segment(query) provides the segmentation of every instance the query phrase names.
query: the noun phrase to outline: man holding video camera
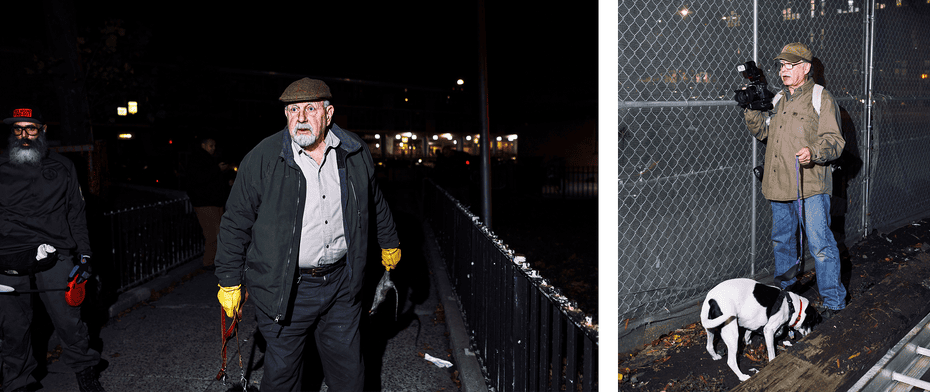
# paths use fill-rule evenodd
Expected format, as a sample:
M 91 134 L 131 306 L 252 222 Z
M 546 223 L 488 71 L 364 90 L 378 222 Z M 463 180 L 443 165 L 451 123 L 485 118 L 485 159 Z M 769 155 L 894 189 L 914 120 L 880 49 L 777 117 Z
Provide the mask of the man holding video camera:
M 798 261 L 797 236 L 799 217 L 803 212 L 802 228 L 807 236 L 809 249 L 815 260 L 818 289 L 825 308 L 822 314 L 825 319 L 845 308 L 846 290 L 840 279 L 840 257 L 836 241 L 830 229 L 830 196 L 833 190 L 832 172 L 829 162 L 840 157 L 845 144 L 840 128 L 839 107 L 831 94 L 813 81 L 809 75 L 813 58 L 811 50 L 804 43 L 789 43 L 774 60 L 779 61 L 779 76 L 783 84 L 782 94 L 771 111 L 754 110 L 743 105 L 746 124 L 750 132 L 756 139 L 767 142 L 761 191 L 771 204 L 773 218 L 772 231 L 776 278 L 785 273 Z M 796 279 L 792 278 L 782 283 L 783 288 L 795 283 Z M 820 108 L 813 108 L 819 95 Z

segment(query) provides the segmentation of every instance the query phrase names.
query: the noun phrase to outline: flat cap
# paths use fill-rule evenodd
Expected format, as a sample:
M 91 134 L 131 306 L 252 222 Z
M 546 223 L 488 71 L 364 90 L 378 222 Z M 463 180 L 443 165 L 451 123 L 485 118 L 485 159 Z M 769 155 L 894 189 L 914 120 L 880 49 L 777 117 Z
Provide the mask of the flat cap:
M 10 116 L 2 121 L 6 124 L 12 124 L 18 122 L 30 122 L 38 124 L 43 124 L 45 123 L 39 109 L 31 105 L 21 105 L 12 107 L 7 113 Z
M 797 43 L 791 43 L 784 46 L 779 55 L 774 60 L 784 60 L 790 63 L 795 63 L 801 61 L 811 62 L 813 57 L 810 49 L 803 43 L 795 42 Z
M 290 84 L 285 90 L 279 98 L 282 102 L 290 104 L 290 103 L 314 101 L 333 99 L 329 87 L 322 81 L 305 77 Z

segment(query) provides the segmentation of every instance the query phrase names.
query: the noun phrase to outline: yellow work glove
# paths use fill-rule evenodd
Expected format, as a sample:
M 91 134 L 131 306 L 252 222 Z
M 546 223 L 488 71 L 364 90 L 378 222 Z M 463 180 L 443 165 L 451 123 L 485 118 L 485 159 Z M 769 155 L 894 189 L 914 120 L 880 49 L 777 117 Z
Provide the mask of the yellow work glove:
M 398 248 L 392 248 L 388 249 L 382 249 L 382 263 L 385 267 L 387 271 L 389 271 L 394 268 L 401 258 L 401 250 Z
M 241 284 L 233 287 L 225 287 L 217 285 L 221 288 L 220 289 L 217 295 L 219 301 L 227 316 L 228 317 L 233 318 L 238 315 L 241 298 Z

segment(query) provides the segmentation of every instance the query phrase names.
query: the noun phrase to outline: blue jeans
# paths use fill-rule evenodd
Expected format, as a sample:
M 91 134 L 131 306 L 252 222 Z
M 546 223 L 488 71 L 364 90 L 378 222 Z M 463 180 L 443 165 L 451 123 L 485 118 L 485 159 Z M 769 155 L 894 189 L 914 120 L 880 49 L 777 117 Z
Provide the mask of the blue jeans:
M 804 219 L 803 228 L 808 240 L 807 246 L 815 260 L 818 290 L 826 308 L 837 310 L 845 309 L 846 290 L 840 280 L 841 265 L 837 243 L 830 229 L 830 195 L 820 194 L 802 200 Z M 781 276 L 798 261 L 797 233 L 799 214 L 797 201 L 785 202 L 771 201 L 773 219 L 772 236 L 775 264 L 775 276 Z M 785 287 L 794 283 L 796 279 L 782 283 Z

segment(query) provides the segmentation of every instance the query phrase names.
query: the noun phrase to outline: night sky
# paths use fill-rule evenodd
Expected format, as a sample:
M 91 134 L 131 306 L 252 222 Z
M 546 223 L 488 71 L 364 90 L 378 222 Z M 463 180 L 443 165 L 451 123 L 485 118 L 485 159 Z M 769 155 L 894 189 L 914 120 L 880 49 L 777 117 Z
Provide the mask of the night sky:
M 445 1 L 359 2 L 276 2 L 218 3 L 214 6 L 183 7 L 196 2 L 95 2 L 91 5 L 75 1 L 78 30 L 101 25 L 104 20 L 120 18 L 127 28 L 145 27 L 153 32 L 146 51 L 146 60 L 162 63 L 218 65 L 227 68 L 288 73 L 331 78 L 345 78 L 443 88 L 452 87 L 457 78 L 464 78 L 468 86 L 477 87 L 479 65 L 477 1 Z M 558 102 L 597 102 L 597 4 L 590 2 L 578 2 L 578 7 L 539 5 L 520 7 L 487 1 L 486 14 L 488 85 L 492 131 L 496 121 L 522 123 L 541 121 Z M 46 33 L 41 2 L 19 2 L 4 5 L 4 22 L 0 28 L 0 47 L 18 47 L 44 39 Z

